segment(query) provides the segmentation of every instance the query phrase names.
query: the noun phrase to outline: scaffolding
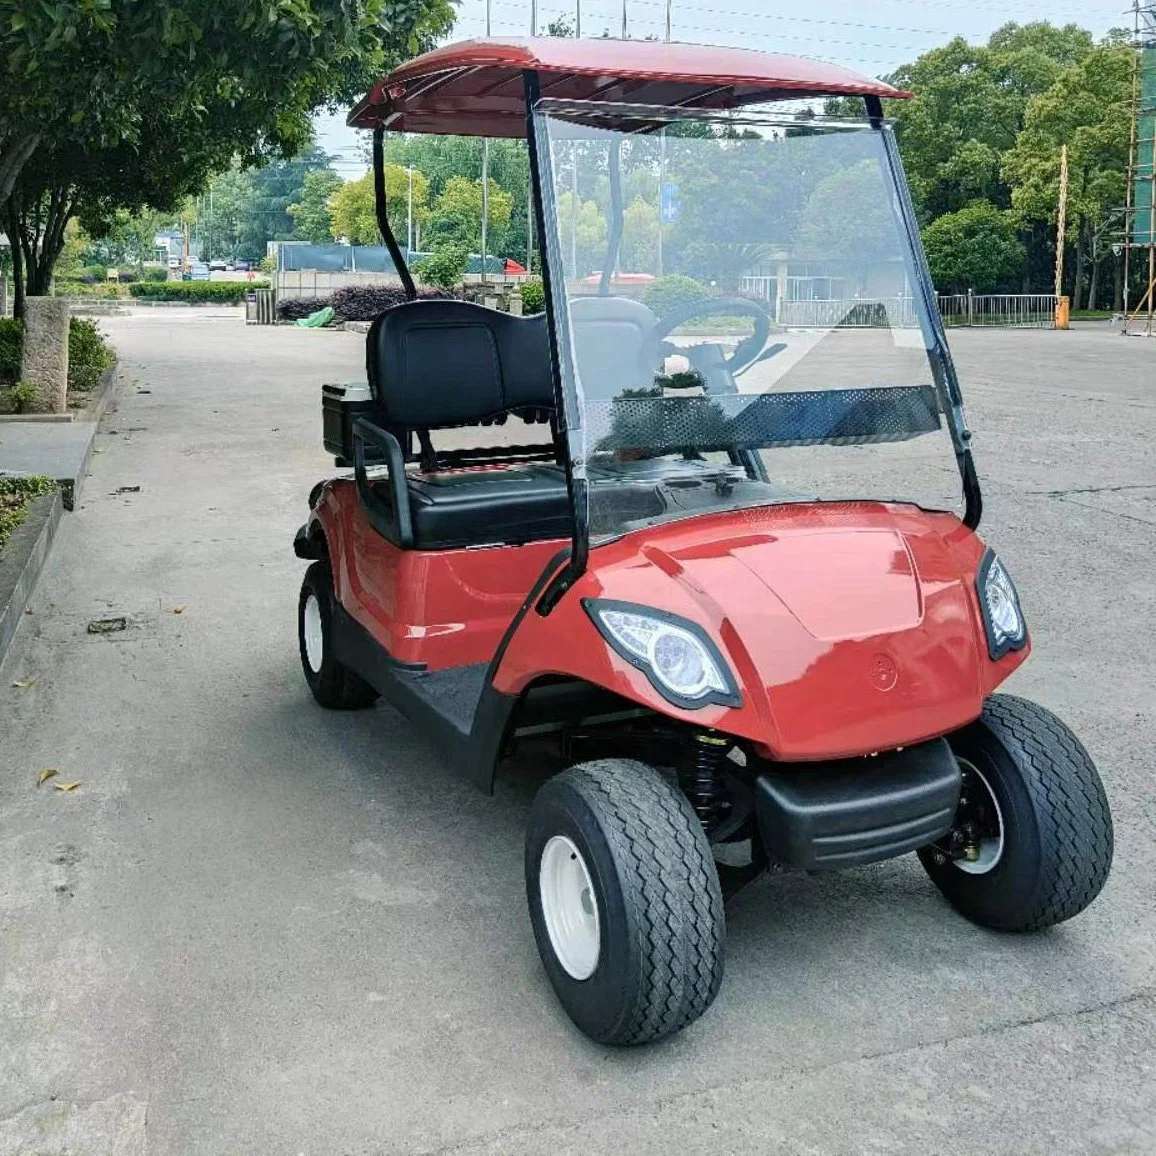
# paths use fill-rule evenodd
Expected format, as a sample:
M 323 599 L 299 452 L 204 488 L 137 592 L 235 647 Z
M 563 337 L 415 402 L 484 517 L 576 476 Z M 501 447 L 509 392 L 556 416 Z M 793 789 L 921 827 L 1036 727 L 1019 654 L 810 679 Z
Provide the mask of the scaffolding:
M 1124 251 L 1124 334 L 1139 333 L 1151 337 L 1156 336 L 1156 0 L 1134 0 L 1136 61 L 1133 82 L 1133 97 L 1123 245 Z M 1147 286 L 1134 304 L 1128 299 L 1134 269 L 1140 271 L 1141 282 Z

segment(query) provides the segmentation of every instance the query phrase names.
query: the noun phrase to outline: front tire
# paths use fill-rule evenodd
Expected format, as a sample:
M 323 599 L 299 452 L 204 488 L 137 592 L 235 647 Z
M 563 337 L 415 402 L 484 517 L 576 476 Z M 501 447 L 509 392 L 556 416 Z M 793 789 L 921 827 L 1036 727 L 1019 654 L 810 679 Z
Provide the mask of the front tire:
M 300 654 L 305 678 L 316 701 L 326 709 L 345 710 L 365 708 L 373 704 L 379 696 L 372 686 L 335 659 L 333 640 L 333 609 L 335 598 L 329 566 L 325 561 L 316 561 L 307 569 L 300 592 L 298 617 Z
M 534 934 L 545 969 L 567 1014 L 584 1033 L 602 1044 L 631 1045 L 652 1042 L 679 1031 L 703 1014 L 717 996 L 723 972 L 724 912 L 719 879 L 703 827 L 682 792 L 653 768 L 633 760 L 607 759 L 574 766 L 549 780 L 535 797 L 527 834 L 525 860 L 527 891 Z
M 920 850 L 918 856 L 936 886 L 959 912 L 977 924 L 1003 931 L 1037 931 L 1062 922 L 1084 910 L 1097 897 L 1109 874 L 1113 851 L 1113 826 L 1102 783 L 1085 748 L 1061 720 L 1036 703 L 1005 694 L 988 699 L 980 719 L 949 739 L 962 769 L 966 802 L 961 802 L 961 814 L 967 808 L 971 823 L 964 841 L 970 843 L 970 857 L 953 856 L 943 842 Z

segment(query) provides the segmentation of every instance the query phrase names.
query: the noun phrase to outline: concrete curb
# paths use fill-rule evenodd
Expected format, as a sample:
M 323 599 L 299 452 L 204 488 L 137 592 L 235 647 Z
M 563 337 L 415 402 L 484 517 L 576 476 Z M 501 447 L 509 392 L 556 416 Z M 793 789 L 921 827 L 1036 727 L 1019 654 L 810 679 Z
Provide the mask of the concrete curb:
M 0 556 L 0 667 L 2 665 L 12 644 L 45 562 L 61 518 L 62 496 L 57 492 L 36 497 L 30 504 L 27 518 L 13 533 Z
M 75 416 L 80 420 L 99 422 L 117 395 L 119 383 L 119 361 L 115 361 L 110 367 L 103 372 L 97 385 L 90 395 L 95 401 Z

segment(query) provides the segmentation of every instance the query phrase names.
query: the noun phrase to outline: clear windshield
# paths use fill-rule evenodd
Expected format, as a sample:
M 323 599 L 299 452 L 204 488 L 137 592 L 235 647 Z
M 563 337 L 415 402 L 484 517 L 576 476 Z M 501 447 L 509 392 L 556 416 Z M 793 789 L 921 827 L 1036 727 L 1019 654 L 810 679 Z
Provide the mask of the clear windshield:
M 798 500 L 887 499 L 955 510 L 962 506 L 960 476 L 931 361 L 933 327 L 915 289 L 917 269 L 888 169 L 883 134 L 865 124 L 673 122 L 660 131 L 625 110 L 598 112 L 599 128 L 573 121 L 573 110 L 543 102 L 538 139 L 549 147 L 546 248 L 551 264 L 575 477 L 586 481 L 589 532 L 595 540 L 677 518 Z

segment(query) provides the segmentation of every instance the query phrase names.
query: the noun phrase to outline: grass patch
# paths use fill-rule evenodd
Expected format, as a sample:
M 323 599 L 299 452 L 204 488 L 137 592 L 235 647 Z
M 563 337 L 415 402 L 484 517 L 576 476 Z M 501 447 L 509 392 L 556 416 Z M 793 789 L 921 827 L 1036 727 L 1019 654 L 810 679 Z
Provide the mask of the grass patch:
M 54 491 L 57 483 L 46 477 L 34 476 L 32 477 L 8 477 L 0 478 L 0 550 L 4 547 L 14 531 L 27 517 L 28 507 L 34 498 Z
M 1088 320 L 1110 320 L 1114 315 L 1113 311 L 1097 310 L 1078 310 L 1070 312 L 1070 319 L 1083 321 Z

